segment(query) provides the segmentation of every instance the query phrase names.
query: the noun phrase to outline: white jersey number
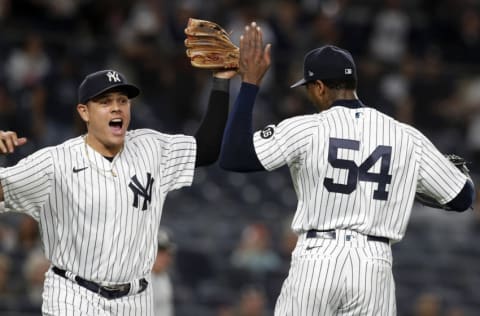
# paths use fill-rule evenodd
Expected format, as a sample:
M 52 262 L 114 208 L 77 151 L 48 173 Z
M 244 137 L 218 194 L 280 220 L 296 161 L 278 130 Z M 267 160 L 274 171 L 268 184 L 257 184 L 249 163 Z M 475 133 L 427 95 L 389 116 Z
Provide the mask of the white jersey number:
M 335 183 L 332 178 L 324 178 L 324 187 L 330 192 L 346 194 L 350 194 L 356 189 L 358 181 L 376 182 L 378 185 L 376 190 L 374 190 L 373 199 L 378 200 L 388 200 L 388 193 L 385 186 L 391 182 L 392 176 L 388 173 L 391 161 L 391 157 L 392 147 L 381 145 L 377 146 L 367 159 L 358 167 L 353 160 L 342 159 L 338 158 L 338 149 L 340 148 L 359 151 L 360 142 L 355 140 L 336 138 L 329 138 L 329 145 L 328 161 L 333 168 L 344 169 L 348 171 L 347 184 Z M 367 172 L 373 166 L 381 158 L 381 165 L 379 173 Z

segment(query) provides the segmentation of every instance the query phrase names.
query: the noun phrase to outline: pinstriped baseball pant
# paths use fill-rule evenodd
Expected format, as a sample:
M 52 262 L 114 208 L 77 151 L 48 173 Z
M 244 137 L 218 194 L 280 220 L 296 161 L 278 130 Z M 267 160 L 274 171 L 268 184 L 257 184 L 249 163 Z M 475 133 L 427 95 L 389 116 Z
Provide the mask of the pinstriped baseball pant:
M 306 238 L 305 234 L 300 236 L 292 255 L 292 261 L 288 276 L 285 280 L 275 306 L 275 316 L 310 316 L 314 315 L 331 316 L 344 316 L 348 315 L 363 316 L 396 316 L 395 286 L 392 271 L 392 254 L 390 245 L 376 241 L 367 241 L 366 236 L 351 231 L 337 230 L 337 239 L 311 238 Z
M 89 315 L 102 316 L 126 315 L 133 316 L 154 316 L 153 301 L 153 294 L 151 284 L 142 292 L 138 294 L 125 296 L 117 299 L 107 299 L 77 284 L 54 273 L 49 269 L 47 273 L 44 285 L 42 311 L 42 315 L 47 316 L 85 316 Z

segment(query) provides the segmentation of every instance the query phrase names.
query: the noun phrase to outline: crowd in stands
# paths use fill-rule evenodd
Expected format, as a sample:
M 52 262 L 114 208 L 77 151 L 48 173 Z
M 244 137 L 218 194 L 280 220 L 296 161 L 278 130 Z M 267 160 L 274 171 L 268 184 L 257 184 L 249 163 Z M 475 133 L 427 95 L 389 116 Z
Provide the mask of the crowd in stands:
M 480 2 L 472 0 L 188 0 L 101 0 L 0 0 L 0 129 L 15 131 L 30 141 L 15 154 L 0 158 L 0 166 L 8 166 L 41 147 L 56 144 L 85 132 L 76 112 L 78 84 L 87 73 L 108 68 L 119 70 L 141 87 L 142 93 L 134 102 L 132 128 L 146 127 L 168 132 L 192 134 L 205 111 L 212 73 L 192 67 L 185 54 L 184 31 L 189 17 L 215 21 L 228 30 L 236 44 L 246 24 L 254 20 L 263 30 L 266 42 L 272 43 L 272 65 L 261 88 L 254 113 L 254 128 L 292 116 L 315 111 L 301 90 L 290 90 L 289 86 L 302 74 L 303 55 L 309 50 L 328 43 L 349 49 L 357 62 L 359 80 L 358 95 L 363 102 L 417 128 L 427 135 L 442 152 L 455 153 L 468 159 L 474 180 L 478 182 L 480 169 Z M 161 224 L 171 230 L 176 249 L 170 271 L 173 285 L 176 315 L 271 316 L 276 297 L 288 270 L 289 255 L 296 238 L 288 229 L 296 204 L 287 169 L 266 175 L 226 173 L 215 166 L 197 169 L 193 187 L 174 192 L 167 199 Z M 475 212 L 452 214 L 415 205 L 404 242 L 393 245 L 399 316 L 476 316 L 480 310 L 480 248 L 475 244 L 480 235 L 480 206 L 477 202 Z M 0 217 L 0 315 L 39 315 L 44 270 L 48 269 L 48 261 L 43 257 L 36 222 L 28 216 L 3 213 Z M 240 85 L 237 77 L 231 84 L 232 103 Z

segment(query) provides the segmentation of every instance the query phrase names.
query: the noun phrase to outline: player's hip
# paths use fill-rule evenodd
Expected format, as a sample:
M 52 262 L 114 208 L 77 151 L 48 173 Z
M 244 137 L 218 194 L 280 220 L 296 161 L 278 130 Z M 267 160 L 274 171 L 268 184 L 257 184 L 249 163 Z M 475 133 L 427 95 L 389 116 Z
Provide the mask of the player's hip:
M 44 286 L 42 312 L 45 315 L 122 315 L 125 310 L 125 315 L 134 314 L 139 311 L 131 310 L 137 308 L 134 306 L 143 306 L 141 315 L 153 315 L 153 296 L 151 286 L 147 285 L 144 289 L 140 288 L 130 291 L 124 295 L 117 297 L 106 297 L 100 293 L 96 293 L 90 289 L 83 286 L 74 281 L 56 274 L 50 269 L 46 274 Z M 122 313 L 118 314 L 119 310 Z
M 391 265 L 392 261 L 392 254 L 389 240 L 383 237 L 367 235 L 351 230 L 338 230 L 325 230 L 323 231 L 313 230 L 300 234 L 294 251 L 292 255 L 293 258 L 308 256 L 312 256 L 327 259 L 331 257 L 346 256 L 355 256 L 361 259 L 371 259 L 382 260 Z

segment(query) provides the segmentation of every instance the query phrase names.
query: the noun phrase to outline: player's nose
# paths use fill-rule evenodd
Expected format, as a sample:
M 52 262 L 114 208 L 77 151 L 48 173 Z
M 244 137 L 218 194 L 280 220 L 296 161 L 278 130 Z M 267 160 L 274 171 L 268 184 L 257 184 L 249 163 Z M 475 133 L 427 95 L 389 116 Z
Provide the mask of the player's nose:
M 120 101 L 114 100 L 112 103 L 112 104 L 111 108 L 112 112 L 117 112 L 121 110 L 121 105 Z

